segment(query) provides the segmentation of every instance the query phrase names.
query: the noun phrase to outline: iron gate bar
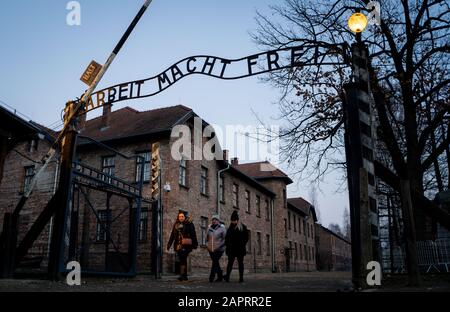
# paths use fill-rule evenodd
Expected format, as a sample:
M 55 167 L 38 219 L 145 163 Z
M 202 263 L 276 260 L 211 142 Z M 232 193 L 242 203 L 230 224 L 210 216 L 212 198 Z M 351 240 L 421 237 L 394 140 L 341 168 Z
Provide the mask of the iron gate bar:
M 92 204 L 90 200 L 88 195 L 86 193 L 81 187 L 80 189 L 88 205 L 94 214 L 96 218 L 97 222 L 98 222 L 103 225 L 106 225 L 107 231 L 111 227 L 107 225 L 109 224 L 104 224 L 108 221 L 102 221 L 99 216 L 96 210 Z M 105 246 L 109 240 L 112 244 L 116 252 L 120 252 L 114 241 L 111 237 L 107 237 L 105 241 Z M 124 269 L 126 269 L 126 266 L 121 258 L 119 258 Z M 96 271 L 89 271 L 81 270 L 83 274 L 87 272 L 90 272 L 91 274 Z M 106 253 L 105 256 L 105 260 L 107 256 L 107 254 Z M 130 261 L 132 257 L 130 253 Z M 131 209 L 129 207 L 124 210 L 129 209 Z M 112 224 L 115 221 L 111 221 Z M 115 275 L 118 272 L 114 272 Z M 107 213 L 107 217 L 108 219 L 108 215 Z M 109 273 L 107 272 L 106 272 L 104 273 Z
M 105 191 L 106 189 L 94 183 L 91 183 L 78 179 L 75 181 L 74 182 L 76 183 L 83 186 L 96 190 L 101 191 Z M 131 193 L 125 192 L 119 192 L 118 190 L 111 188 L 109 188 L 108 191 L 118 196 L 127 198 L 130 197 L 139 197 L 136 195 Z
M 144 166 L 141 166 L 139 178 L 137 185 L 108 174 L 81 162 L 73 161 L 72 163 L 73 181 L 74 185 L 82 186 L 126 198 L 128 199 L 129 205 L 128 210 L 130 210 L 129 222 L 130 226 L 129 231 L 128 256 L 130 261 L 129 265 L 126 265 L 116 244 L 110 236 L 111 227 L 107 225 L 107 239 L 105 243 L 105 269 L 108 270 L 108 263 L 109 241 L 114 249 L 119 255 L 119 262 L 123 269 L 128 270 L 128 273 L 105 271 L 82 270 L 82 274 L 99 275 L 130 276 L 136 276 L 137 258 L 137 239 L 142 200 L 142 193 L 144 173 Z M 77 139 L 85 139 L 103 148 L 111 151 L 115 154 L 129 160 L 139 160 L 144 163 L 144 157 L 137 155 L 128 156 L 107 145 L 89 137 L 83 136 L 78 136 Z M 84 189 L 79 187 L 90 208 L 94 213 L 97 220 L 102 223 L 98 214 L 97 214 Z M 107 222 L 112 223 L 128 209 L 124 208 L 114 220 L 110 220 L 107 213 Z M 134 214 L 132 204 L 134 200 L 136 203 L 136 210 Z M 77 144 L 76 149 L 83 146 L 86 144 Z M 61 272 L 68 272 L 65 268 L 61 268 Z M 88 174 L 83 172 L 88 170 Z M 109 183 L 106 181 L 113 181 Z
M 123 180 L 112 175 L 107 174 L 100 171 L 88 165 L 77 162 L 73 162 L 75 168 L 81 167 L 81 171 L 75 170 L 74 174 L 94 181 L 106 187 L 109 187 L 117 189 L 133 196 L 134 197 L 140 196 L 140 192 L 139 188 Z M 93 176 L 92 177 L 92 173 L 97 174 L 97 177 Z M 89 172 L 88 174 L 84 173 L 85 169 Z M 98 178 L 99 175 L 103 178 Z M 109 179 L 112 182 L 108 182 Z M 118 186 L 122 184 L 122 187 Z M 106 182 L 104 178 L 106 178 Z

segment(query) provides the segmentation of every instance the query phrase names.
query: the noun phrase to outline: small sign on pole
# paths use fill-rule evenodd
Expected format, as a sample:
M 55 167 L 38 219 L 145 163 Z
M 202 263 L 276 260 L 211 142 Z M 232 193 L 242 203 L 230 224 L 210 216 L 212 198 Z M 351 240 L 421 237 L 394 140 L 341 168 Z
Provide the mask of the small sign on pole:
M 102 67 L 103 66 L 99 64 L 93 60 L 88 66 L 81 77 L 80 80 L 89 86 L 90 86 L 100 71 Z

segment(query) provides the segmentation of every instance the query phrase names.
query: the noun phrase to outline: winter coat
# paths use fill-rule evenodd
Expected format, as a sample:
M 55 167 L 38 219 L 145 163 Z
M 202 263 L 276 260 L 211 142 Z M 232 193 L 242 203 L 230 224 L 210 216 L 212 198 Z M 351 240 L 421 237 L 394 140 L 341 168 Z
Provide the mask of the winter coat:
M 207 238 L 206 236 L 207 244 L 207 248 L 209 252 L 222 251 L 222 253 L 225 249 L 225 241 L 226 231 L 224 226 L 220 224 L 214 228 L 213 225 L 210 225 L 207 232 Z
M 183 222 L 176 221 L 173 227 L 169 240 L 167 247 L 169 250 L 173 243 L 174 247 L 174 250 L 177 252 L 183 249 L 188 251 L 192 251 L 192 249 L 196 249 L 198 247 L 198 243 L 194 225 L 190 219 Z M 190 238 L 192 241 L 192 245 L 182 245 L 182 238 Z
M 248 230 L 244 224 L 240 223 L 235 227 L 232 223 L 227 231 L 225 240 L 226 250 L 226 254 L 229 256 L 246 256 L 246 245 L 248 241 L 249 237 Z

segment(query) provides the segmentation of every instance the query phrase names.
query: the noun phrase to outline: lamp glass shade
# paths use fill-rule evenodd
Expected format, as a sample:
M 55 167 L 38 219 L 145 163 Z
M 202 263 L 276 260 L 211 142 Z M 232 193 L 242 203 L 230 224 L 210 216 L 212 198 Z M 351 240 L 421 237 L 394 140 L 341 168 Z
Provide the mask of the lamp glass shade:
M 365 15 L 361 13 L 353 13 L 348 20 L 348 25 L 351 31 L 356 32 L 354 33 L 359 33 L 361 32 L 367 27 L 368 21 Z

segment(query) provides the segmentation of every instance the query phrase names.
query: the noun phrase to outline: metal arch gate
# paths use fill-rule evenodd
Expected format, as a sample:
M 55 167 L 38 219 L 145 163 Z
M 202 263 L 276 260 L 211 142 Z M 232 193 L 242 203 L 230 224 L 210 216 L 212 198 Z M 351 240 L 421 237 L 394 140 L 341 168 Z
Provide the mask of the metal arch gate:
M 66 228 L 62 242 L 63 257 L 60 258 L 59 272 L 65 272 L 64 264 L 74 260 L 80 263 L 82 273 L 87 274 L 115 275 L 132 276 L 136 275 L 137 250 L 138 232 L 141 210 L 144 167 L 142 165 L 134 183 L 118 177 L 113 172 L 108 172 L 80 160 L 75 160 L 72 165 L 71 194 L 69 198 L 69 207 L 66 220 Z M 138 155 L 128 156 L 106 145 L 84 136 L 78 136 L 78 141 L 86 140 L 91 147 L 103 149 L 115 157 L 118 156 L 124 161 L 138 162 L 138 159 L 143 157 Z M 83 156 L 78 148 L 88 144 L 76 144 L 75 156 Z

